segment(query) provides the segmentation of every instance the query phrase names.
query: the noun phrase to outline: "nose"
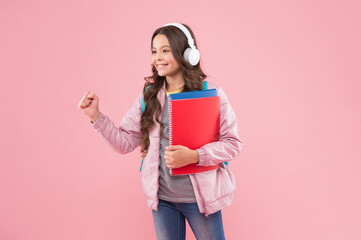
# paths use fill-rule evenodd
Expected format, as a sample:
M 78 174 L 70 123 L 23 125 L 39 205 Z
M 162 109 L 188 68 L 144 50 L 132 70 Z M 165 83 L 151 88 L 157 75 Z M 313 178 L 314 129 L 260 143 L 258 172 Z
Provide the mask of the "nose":
M 156 59 L 162 59 L 163 57 L 161 51 L 158 51 L 156 54 Z

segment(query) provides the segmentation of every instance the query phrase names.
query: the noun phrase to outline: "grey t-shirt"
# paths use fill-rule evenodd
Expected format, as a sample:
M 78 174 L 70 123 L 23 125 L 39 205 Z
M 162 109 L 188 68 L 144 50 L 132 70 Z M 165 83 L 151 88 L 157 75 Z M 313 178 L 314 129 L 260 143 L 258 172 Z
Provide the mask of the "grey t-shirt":
M 169 168 L 166 166 L 164 157 L 165 147 L 169 146 L 169 141 L 163 137 L 160 142 L 160 162 L 159 169 L 160 173 L 159 178 L 159 185 L 158 198 L 166 201 L 186 203 L 191 203 L 196 202 L 193 187 L 189 175 L 171 176 L 169 172 Z M 169 138 L 169 100 L 167 94 L 163 113 L 162 118 L 162 122 L 164 126 L 163 135 Z

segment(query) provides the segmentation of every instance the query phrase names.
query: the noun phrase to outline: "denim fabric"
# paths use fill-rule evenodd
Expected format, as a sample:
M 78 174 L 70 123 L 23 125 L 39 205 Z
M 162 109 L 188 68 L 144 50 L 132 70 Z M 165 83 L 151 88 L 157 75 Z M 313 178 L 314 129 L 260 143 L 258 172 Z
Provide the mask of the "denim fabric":
M 158 240 L 184 240 L 186 231 L 185 222 L 186 218 L 195 236 L 199 240 L 221 240 L 225 239 L 222 218 L 221 210 L 215 213 L 211 214 L 207 217 L 199 211 L 197 203 L 175 203 L 162 200 L 159 200 L 158 211 L 152 210 L 155 229 Z

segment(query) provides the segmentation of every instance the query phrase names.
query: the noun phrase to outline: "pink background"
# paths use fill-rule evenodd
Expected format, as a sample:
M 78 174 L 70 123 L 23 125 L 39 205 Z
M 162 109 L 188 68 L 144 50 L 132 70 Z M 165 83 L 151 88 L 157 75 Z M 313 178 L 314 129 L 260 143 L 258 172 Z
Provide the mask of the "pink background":
M 237 189 L 234 203 L 223 211 L 226 239 L 265 240 L 361 239 L 361 162 L 361 95 L 360 70 L 361 62 L 360 1 L 279 1 L 188 1 L 69 1 L 0 1 L 0 58 L 1 100 L 0 225 L 0 240 L 155 239 L 152 217 L 142 192 L 139 170 L 140 158 L 139 148 L 129 155 L 120 155 L 107 146 L 92 128 L 88 118 L 76 108 L 85 91 L 94 91 L 100 98 L 100 110 L 118 124 L 135 99 L 151 69 L 150 37 L 156 28 L 170 22 L 182 22 L 190 25 L 195 32 L 202 58 L 201 63 L 210 80 L 223 86 L 238 117 L 239 135 L 245 144 L 241 156 L 229 164 L 237 179 Z M 188 227 L 187 239 L 194 239 Z

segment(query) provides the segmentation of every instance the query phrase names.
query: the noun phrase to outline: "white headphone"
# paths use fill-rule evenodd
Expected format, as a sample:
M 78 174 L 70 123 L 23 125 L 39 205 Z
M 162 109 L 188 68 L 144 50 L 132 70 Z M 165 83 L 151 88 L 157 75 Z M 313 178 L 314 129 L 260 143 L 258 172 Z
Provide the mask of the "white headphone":
M 188 62 L 193 66 L 197 65 L 200 60 L 200 54 L 198 50 L 196 48 L 194 44 L 194 41 L 190 33 L 187 28 L 183 25 L 179 23 L 170 23 L 168 24 L 163 25 L 166 26 L 175 26 L 182 30 L 183 32 L 186 36 L 188 40 L 188 43 L 190 47 L 187 48 L 184 53 L 183 56 L 187 62 Z

